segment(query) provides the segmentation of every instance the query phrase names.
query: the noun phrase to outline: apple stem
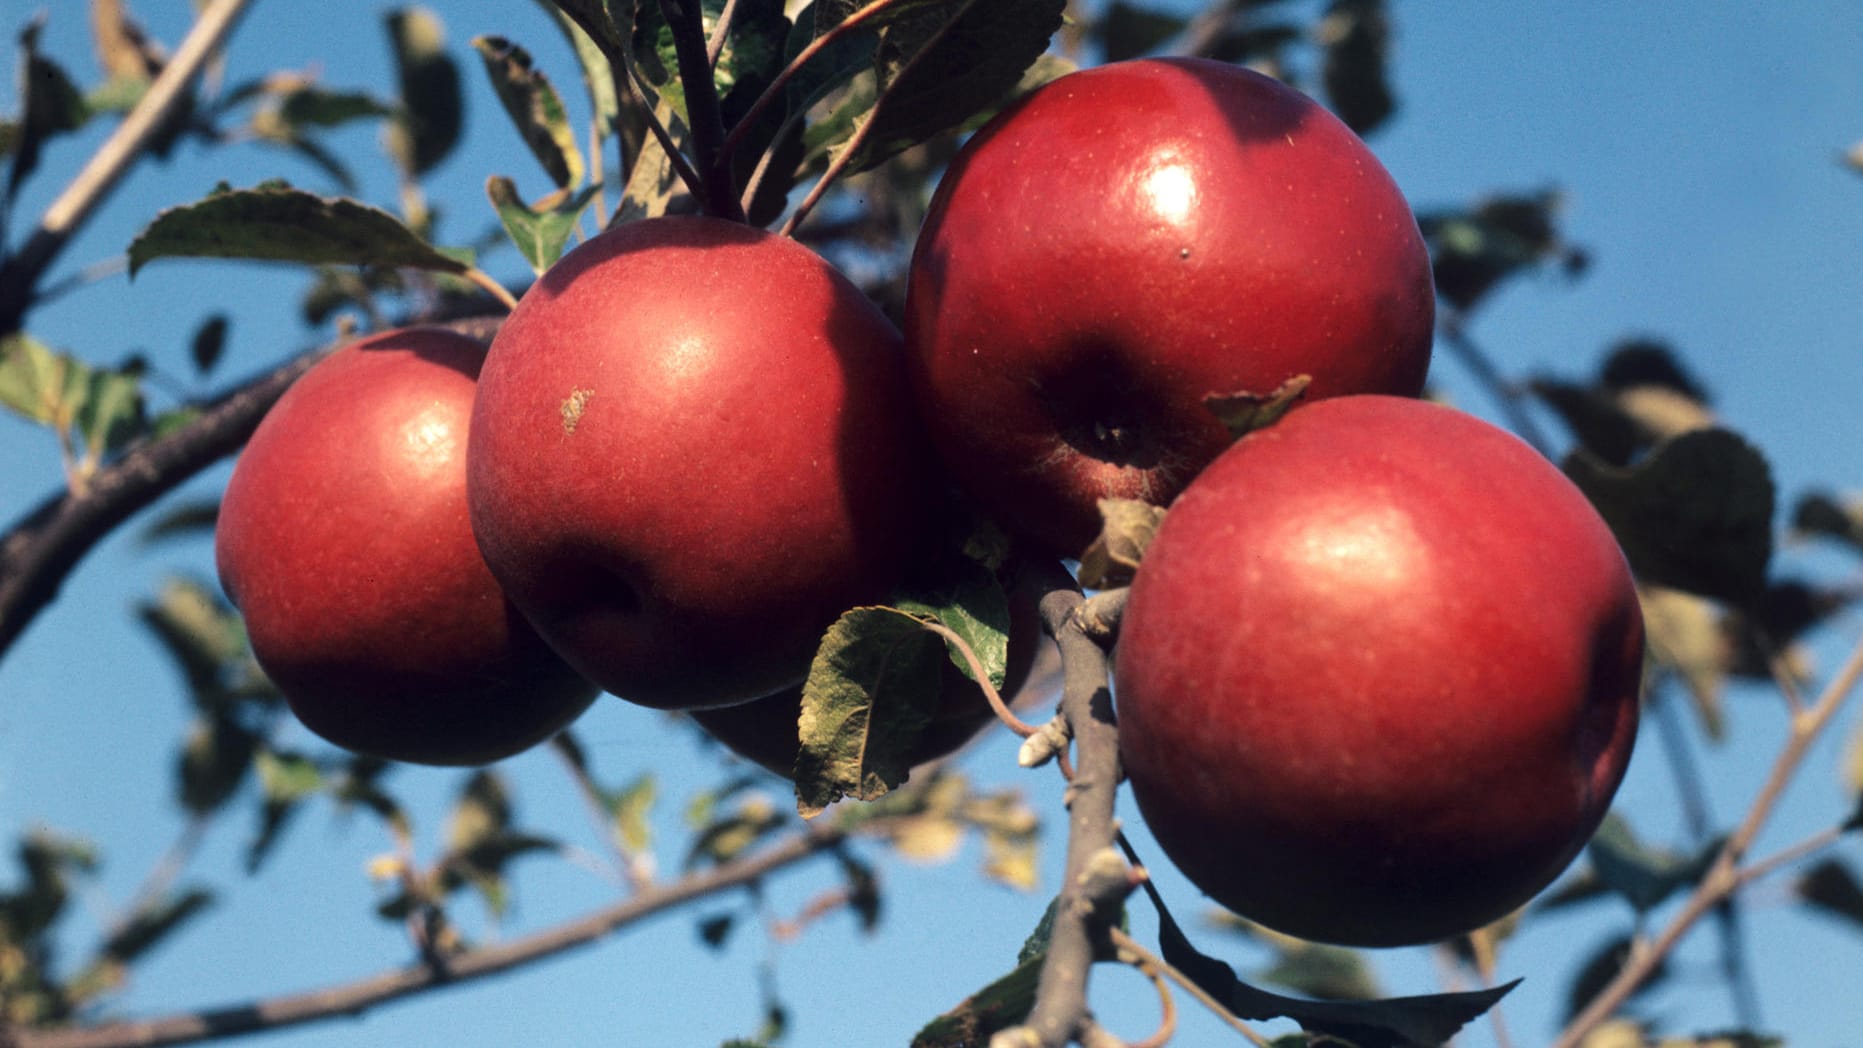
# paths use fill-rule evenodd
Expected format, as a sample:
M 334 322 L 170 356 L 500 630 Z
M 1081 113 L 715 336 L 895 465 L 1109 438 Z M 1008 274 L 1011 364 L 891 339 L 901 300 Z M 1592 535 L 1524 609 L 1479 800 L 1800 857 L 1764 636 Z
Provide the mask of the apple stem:
M 703 174 L 694 192 L 709 215 L 739 222 L 746 220 L 731 176 L 729 161 L 722 150 L 725 134 L 722 113 L 713 70 L 711 47 L 704 32 L 702 12 L 698 0 L 660 0 L 660 8 L 670 28 L 686 103 L 686 111 L 698 167 Z M 728 25 L 723 18 L 719 19 L 717 41 L 721 49 Z

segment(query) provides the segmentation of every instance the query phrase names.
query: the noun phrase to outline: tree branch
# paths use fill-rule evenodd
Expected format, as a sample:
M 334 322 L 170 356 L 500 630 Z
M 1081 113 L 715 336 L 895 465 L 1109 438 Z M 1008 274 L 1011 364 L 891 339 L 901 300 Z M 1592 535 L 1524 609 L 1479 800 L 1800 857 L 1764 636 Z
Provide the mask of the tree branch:
M 33 292 L 41 276 L 130 168 L 145 155 L 148 143 L 177 108 L 189 86 L 212 54 L 222 45 L 250 0 L 215 0 L 201 14 L 174 55 L 143 96 L 75 178 L 49 206 L 38 226 L 17 253 L 0 265 L 0 332 L 16 330 L 34 300 Z
M 262 417 L 297 377 L 337 348 L 336 344 L 313 349 L 209 402 L 198 419 L 168 435 L 135 443 L 115 461 L 95 473 L 82 493 L 66 491 L 50 496 L 12 526 L 0 540 L 0 658 L 11 647 L 34 617 L 55 599 L 63 580 L 95 545 L 118 526 L 174 488 L 243 445 Z M 450 324 L 463 333 L 488 340 L 497 322 L 483 318 Z
M 85 1027 L 12 1031 L 0 1031 L 0 1043 L 12 1048 L 152 1048 L 275 1030 L 331 1018 L 356 1016 L 382 1004 L 439 988 L 461 985 L 593 943 L 630 925 L 675 908 L 694 899 L 744 885 L 843 844 L 851 832 L 845 827 L 826 822 L 812 825 L 777 846 L 661 887 L 652 888 L 583 917 L 507 943 L 470 950 L 442 959 L 442 965 L 419 965 L 395 969 L 358 981 L 305 993 L 141 1021 L 114 1022 Z
M 1071 584 L 1051 590 L 1041 603 L 1041 616 L 1060 647 L 1064 675 L 1062 711 L 1070 726 L 1078 758 L 1068 790 L 1069 830 L 1065 873 L 1033 1007 L 1023 1027 L 997 1034 L 1003 1044 L 1061 1048 L 1079 1035 L 1089 1018 L 1086 994 L 1089 969 L 1099 955 L 1112 953 L 1108 936 L 1117 919 L 1117 903 L 1133 885 L 1135 873 L 1113 849 L 1116 826 L 1114 815 L 1120 769 L 1117 732 L 1112 713 L 1107 650 L 1087 632 L 1082 612 L 1087 600 Z
M 1635 953 L 1615 976 L 1564 1029 L 1553 1048 L 1575 1048 L 1593 1028 L 1611 1016 L 1652 973 L 1697 921 L 1708 914 L 1749 880 L 1739 866 L 1814 742 L 1833 717 L 1863 675 L 1863 641 L 1861 641 L 1812 706 L 1793 716 L 1790 735 L 1776 759 L 1768 778 L 1743 819 L 1680 912 L 1647 948 Z

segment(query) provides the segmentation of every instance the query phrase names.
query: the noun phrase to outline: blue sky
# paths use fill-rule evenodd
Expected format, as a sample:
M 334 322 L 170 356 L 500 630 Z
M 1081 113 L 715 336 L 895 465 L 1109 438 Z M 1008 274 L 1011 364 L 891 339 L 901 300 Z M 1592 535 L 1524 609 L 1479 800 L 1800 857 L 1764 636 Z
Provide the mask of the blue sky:
M 1483 309 L 1471 330 L 1508 372 L 1587 373 L 1614 339 L 1639 333 L 1671 340 L 1714 393 L 1722 416 L 1769 454 L 1786 497 L 1814 486 L 1863 489 L 1854 399 L 1863 386 L 1863 179 L 1835 159 L 1863 132 L 1863 22 L 1843 5 L 1711 3 L 1692 5 L 1398 3 L 1394 82 L 1403 108 L 1370 142 L 1419 210 L 1556 184 L 1566 193 L 1565 232 L 1594 257 L 1584 279 L 1535 278 L 1507 288 Z M 841 916 L 786 944 L 742 932 L 719 954 L 698 945 L 693 918 L 740 905 L 702 906 L 505 979 L 385 1008 L 366 1017 L 248 1040 L 272 1048 L 394 1044 L 713 1045 L 758 1027 L 758 965 L 772 961 L 797 1048 L 903 1043 L 922 1022 L 1004 971 L 1058 879 L 1059 836 L 1052 837 L 1041 892 L 1022 895 L 979 879 L 975 847 L 941 867 L 885 862 L 886 913 L 878 936 L 863 937 Z M 0 834 L 43 824 L 99 843 L 107 864 L 80 898 L 72 943 L 86 943 L 182 829 L 167 794 L 185 698 L 158 651 L 132 620 L 131 606 L 173 572 L 212 573 L 207 542 L 144 548 L 129 527 L 94 552 L 0 667 Z M 399 930 L 376 919 L 364 864 L 389 846 L 373 823 L 315 809 L 300 821 L 266 872 L 250 881 L 236 871 L 250 826 L 236 817 L 211 831 L 196 872 L 222 890 L 219 905 L 139 970 L 121 1008 L 144 1014 L 300 991 L 369 974 L 407 958 Z M 35 335 L 104 362 L 140 350 L 187 386 L 187 339 L 203 314 L 222 309 L 234 318 L 223 382 L 320 340 L 294 317 L 300 274 L 202 263 L 167 263 L 75 294 L 33 315 Z M 1767 1026 L 1799 1045 L 1851 1044 L 1863 1014 L 1854 986 L 1859 934 L 1800 915 L 1777 878 L 1751 889 L 1748 925 Z M 543 189 L 465 46 L 478 33 L 504 34 L 531 48 L 560 83 L 574 75 L 554 32 L 533 4 L 435 0 L 468 85 L 468 140 L 429 186 L 453 238 L 468 239 L 491 219 L 481 188 L 487 173 L 514 174 L 528 193 Z M 317 68 L 328 85 L 386 90 L 389 78 L 378 2 L 256 3 L 229 51 L 235 76 L 278 67 Z M 280 177 L 327 192 L 316 173 L 275 151 L 183 149 L 171 163 L 142 166 L 64 259 L 59 274 L 113 255 L 161 208 L 201 197 L 217 180 Z M 1605 935 L 1629 927 L 1626 910 L 1600 906 L 1541 921 L 1502 953 L 1502 976 L 1527 978 L 1503 1009 L 1518 1044 L 1548 1040 L 1572 969 Z M 655 713 L 604 699 L 578 729 L 611 780 L 647 767 L 662 775 L 661 829 L 675 863 L 680 800 L 724 774 Z M 1777 696 L 1757 689 L 1731 695 L 1732 742 L 1702 752 L 1717 818 L 1731 824 L 1761 781 L 1784 728 Z M 540 860 L 518 866 L 510 934 L 572 916 L 613 897 L 613 887 L 581 866 Z M 1803 771 L 1761 853 L 1831 824 L 1847 809 L 1837 762 L 1858 721 L 1854 708 Z M 59 483 L 56 451 L 47 433 L 0 417 L 0 519 L 11 520 Z M 1706 931 L 1680 953 L 1678 985 L 1652 998 L 1653 1010 L 1690 1031 L 1731 1023 Z M 580 802 L 546 754 L 508 761 L 525 820 L 596 848 Z M 1657 840 L 1677 832 L 1667 771 L 1647 737 L 1619 802 Z M 1156 1021 L 1149 989 L 1133 974 L 1099 970 L 1093 1001 L 1111 1029 L 1137 1039 Z M 973 751 L 964 767 L 984 782 L 1020 784 L 1059 828 L 1055 778 L 1016 771 L 1006 737 Z M 457 772 L 410 769 L 397 778 L 432 849 Z M 88 79 L 92 70 L 80 5 L 53 4 L 46 49 Z M 1378 969 L 1390 993 L 1429 993 L 1443 987 L 1428 952 L 1381 953 Z M 775 880 L 773 911 L 789 915 L 835 878 L 819 864 Z M 1782 559 L 1793 569 L 1855 579 L 1855 562 L 1826 551 L 1788 549 Z M 1831 669 L 1863 630 L 1854 613 L 1815 638 L 1819 666 Z M 1493 408 L 1451 360 L 1439 355 L 1435 381 L 1471 411 Z M 185 5 L 147 0 L 136 7 L 160 39 L 179 40 Z M 1182 919 L 1200 915 L 1197 894 L 1159 859 L 1153 868 Z M 89 133 L 53 145 L 45 169 L 70 172 L 99 138 Z M 1226 1043 L 1222 1030 L 1187 1002 L 1182 1045 Z M 1189 921 L 1198 941 L 1246 969 L 1261 956 Z M 393 203 L 386 165 L 362 161 L 364 199 Z M 36 216 L 57 186 L 42 176 L 15 213 Z M 181 496 L 213 493 L 225 466 L 188 485 Z M 9 32 L 34 8 L 20 3 L 0 16 Z M 341 139 L 357 152 L 375 149 L 372 130 Z M 504 252 L 495 271 L 515 280 L 522 264 Z M 1491 1043 L 1483 1024 L 1464 1043 Z

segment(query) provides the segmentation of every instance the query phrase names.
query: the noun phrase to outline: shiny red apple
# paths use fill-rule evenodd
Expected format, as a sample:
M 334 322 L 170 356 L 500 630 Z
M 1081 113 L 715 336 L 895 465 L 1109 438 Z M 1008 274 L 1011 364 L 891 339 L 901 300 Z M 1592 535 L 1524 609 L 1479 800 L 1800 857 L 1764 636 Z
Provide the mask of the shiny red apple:
M 771 694 L 802 679 L 824 630 L 848 607 L 883 600 L 917 552 L 928 503 L 937 490 L 907 389 L 897 330 L 843 275 L 795 241 L 736 223 L 701 217 L 668 217 L 619 225 L 572 251 L 528 290 L 495 339 L 480 381 L 469 454 L 471 519 L 485 558 L 514 601 L 562 656 L 605 689 L 635 703 L 667 709 L 730 705 Z
M 288 390 L 262 421 L 239 459 L 225 493 L 216 530 L 216 554 L 223 587 L 243 614 L 255 656 L 303 724 L 340 747 L 397 760 L 446 765 L 486 763 L 522 751 L 567 725 L 590 704 L 597 690 L 557 658 L 506 599 L 478 552 L 467 518 L 465 452 L 482 344 L 447 329 L 394 330 L 351 344 L 315 365 Z
M 1508 914 L 1558 875 L 1595 831 L 1628 764 L 1637 727 L 1644 630 L 1634 583 L 1614 537 L 1581 493 L 1552 465 L 1509 433 L 1449 408 L 1402 398 L 1358 395 L 1309 405 L 1244 438 L 1211 465 L 1176 500 L 1140 565 L 1120 629 L 1115 688 L 1122 758 L 1139 811 L 1167 856 L 1198 887 L 1232 911 L 1300 938 L 1381 947 L 1439 940 Z
M 931 435 L 948 469 L 988 511 L 1063 555 L 1077 555 L 1098 531 L 1097 499 L 1119 496 L 1166 504 L 1231 438 L 1203 403 L 1208 395 L 1269 394 L 1296 375 L 1311 375 L 1310 399 L 1353 393 L 1418 394 L 1423 384 L 1432 342 L 1434 302 L 1428 254 L 1407 202 L 1377 159 L 1341 122 L 1299 92 L 1240 67 L 1198 59 L 1149 59 L 1112 64 L 1068 75 L 1042 87 L 981 130 L 954 159 L 934 198 L 913 256 L 904 326 L 915 386 Z

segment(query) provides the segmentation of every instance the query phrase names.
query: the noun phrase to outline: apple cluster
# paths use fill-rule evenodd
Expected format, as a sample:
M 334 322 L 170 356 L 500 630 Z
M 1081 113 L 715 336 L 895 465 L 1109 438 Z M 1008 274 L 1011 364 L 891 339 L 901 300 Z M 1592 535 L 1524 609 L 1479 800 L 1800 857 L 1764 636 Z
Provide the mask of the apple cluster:
M 1171 508 L 1134 580 L 1116 651 L 1115 695 L 1125 775 L 1159 846 L 1198 887 L 1235 912 L 1302 937 L 1378 945 L 1439 939 L 1501 916 L 1552 880 L 1596 828 L 1624 771 L 1635 734 L 1643 636 L 1634 583 L 1612 536 L 1576 488 L 1535 452 L 1489 424 L 1420 400 L 1435 324 L 1430 262 L 1412 213 L 1389 175 L 1347 127 L 1297 91 L 1224 63 L 1167 58 L 1118 63 L 1065 76 L 1027 95 L 970 138 L 941 181 L 912 256 L 902 331 L 827 262 L 792 240 L 719 218 L 666 216 L 617 225 L 573 250 L 527 291 L 488 347 L 440 328 L 400 329 L 350 345 L 313 368 L 263 421 L 239 463 L 224 500 L 216 547 L 225 588 L 245 615 L 256 655 L 308 727 L 341 746 L 403 760 L 445 764 L 490 762 L 547 739 L 606 691 L 645 706 L 686 711 L 729 747 L 784 775 L 795 765 L 802 680 L 824 632 L 847 608 L 884 603 L 933 556 L 935 520 L 952 489 L 1042 558 L 1076 557 L 1098 533 L 1102 499 L 1136 499 Z M 975 684 L 949 667 L 918 757 L 949 753 L 991 719 Z M 1012 593 L 1008 693 L 1024 684 L 1048 645 L 1028 593 Z M 1292 411 L 1237 440 L 1213 404 L 1270 400 L 1299 391 Z

